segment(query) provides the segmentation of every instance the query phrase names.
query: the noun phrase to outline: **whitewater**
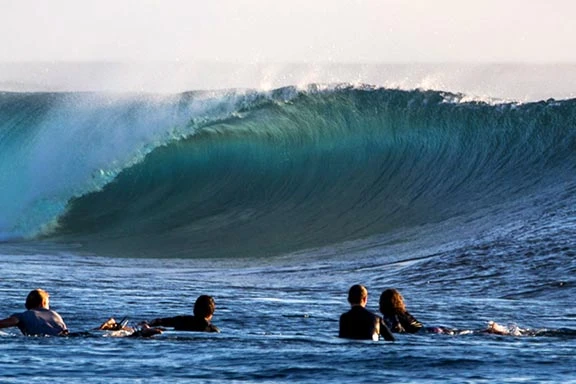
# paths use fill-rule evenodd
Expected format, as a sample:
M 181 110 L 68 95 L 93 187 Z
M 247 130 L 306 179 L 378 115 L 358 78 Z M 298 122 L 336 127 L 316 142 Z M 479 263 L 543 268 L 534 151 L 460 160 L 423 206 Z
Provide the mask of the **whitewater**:
M 467 93 L 460 89 L 393 87 L 375 83 L 341 82 L 300 84 L 296 82 L 268 89 L 244 87 L 153 92 L 94 90 L 13 90 L 0 91 L 0 245 L 2 318 L 21 310 L 29 290 L 42 287 L 51 293 L 51 306 L 62 315 L 72 332 L 87 332 L 75 337 L 26 338 L 15 329 L 0 330 L 0 381 L 20 383 L 62 379 L 68 382 L 230 382 L 574 382 L 576 315 L 573 303 L 576 266 L 576 99 L 569 97 L 517 99 Z M 410 312 L 424 324 L 472 331 L 459 335 L 419 334 L 397 336 L 397 342 L 355 342 L 337 339 L 338 316 L 347 309 L 347 289 L 358 282 L 368 287 L 369 309 L 376 311 L 379 292 L 392 286 L 403 292 Z M 213 321 L 223 333 L 214 335 L 170 331 L 151 339 L 105 337 L 92 329 L 111 316 L 129 318 L 131 323 L 190 312 L 199 294 L 214 295 L 217 307 Z M 489 321 L 528 330 L 525 336 L 500 336 L 481 333 Z

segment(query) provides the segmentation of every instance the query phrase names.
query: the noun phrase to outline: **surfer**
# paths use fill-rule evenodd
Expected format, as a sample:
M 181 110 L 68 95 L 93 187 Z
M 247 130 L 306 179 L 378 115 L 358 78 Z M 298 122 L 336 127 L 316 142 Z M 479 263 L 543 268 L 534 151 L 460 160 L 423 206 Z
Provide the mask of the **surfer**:
M 383 316 L 383 322 L 392 332 L 401 333 L 415 333 L 424 327 L 422 323 L 421 323 L 409 313 L 406 309 L 403 297 L 397 289 L 386 289 L 381 294 L 379 302 L 379 309 Z
M 377 341 L 380 334 L 386 341 L 395 341 L 394 337 L 386 325 L 382 322 L 380 317 L 365 308 L 368 297 L 368 290 L 362 285 L 355 285 L 350 288 L 348 295 L 348 301 L 352 308 L 347 312 L 341 315 L 339 323 L 339 337 L 342 338 Z
M 147 325 L 152 326 L 171 327 L 175 330 L 182 331 L 211 332 L 221 332 L 216 326 L 211 323 L 212 318 L 215 311 L 215 302 L 212 296 L 202 295 L 197 298 L 193 310 L 194 315 L 183 315 L 172 317 L 154 319 Z
M 436 333 L 452 335 L 479 334 L 484 333 L 502 335 L 521 336 L 535 334 L 532 330 L 526 330 L 513 326 L 507 327 L 489 320 L 487 328 L 476 330 L 462 330 L 443 327 L 426 327 L 407 311 L 403 297 L 399 291 L 395 289 L 385 289 L 380 296 L 379 305 L 380 311 L 383 316 L 383 321 L 393 333 L 416 333 L 420 331 L 428 333 Z
M 30 292 L 26 299 L 25 306 L 27 310 L 25 312 L 13 314 L 9 317 L 0 321 L 0 328 L 14 327 L 17 326 L 24 335 L 34 335 L 49 336 L 66 335 L 69 333 L 67 327 L 62 318 L 56 311 L 49 309 L 49 293 L 41 289 L 35 289 Z

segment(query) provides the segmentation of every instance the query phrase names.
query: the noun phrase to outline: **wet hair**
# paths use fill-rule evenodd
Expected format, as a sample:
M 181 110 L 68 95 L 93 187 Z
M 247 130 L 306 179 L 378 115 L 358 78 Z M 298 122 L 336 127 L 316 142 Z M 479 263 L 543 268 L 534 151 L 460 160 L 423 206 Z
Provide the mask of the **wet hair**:
M 203 318 L 206 318 L 214 314 L 215 309 L 215 302 L 212 296 L 204 295 L 200 295 L 197 299 L 194 305 L 193 311 L 195 316 Z
M 403 297 L 398 290 L 394 289 L 387 289 L 382 292 L 380 297 L 379 304 L 379 308 L 381 313 L 386 314 L 395 314 L 407 312 L 406 311 L 405 305 Z
M 45 291 L 41 289 L 36 289 L 31 291 L 28 295 L 26 299 L 25 307 L 29 310 L 35 308 L 37 308 L 43 306 L 46 301 L 48 300 L 49 296 L 49 294 Z
M 358 284 L 357 285 L 353 285 L 350 289 L 348 295 L 348 302 L 352 305 L 356 305 L 361 303 L 363 299 L 367 297 L 368 296 L 368 292 L 366 288 L 362 285 Z

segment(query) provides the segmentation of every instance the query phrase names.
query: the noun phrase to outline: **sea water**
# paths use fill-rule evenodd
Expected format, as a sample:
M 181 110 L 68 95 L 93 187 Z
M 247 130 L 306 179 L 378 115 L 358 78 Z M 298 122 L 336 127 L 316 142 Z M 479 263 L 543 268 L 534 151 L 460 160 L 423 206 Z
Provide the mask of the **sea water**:
M 575 282 L 576 105 L 573 99 L 526 102 L 477 101 L 455 93 L 339 85 L 283 88 L 268 92 L 240 90 L 191 92 L 171 95 L 88 93 L 4 93 L 0 95 L 0 235 L 0 290 L 3 318 L 21 310 L 28 291 L 40 287 L 51 293 L 51 307 L 62 315 L 73 335 L 66 337 L 23 337 L 16 328 L 0 330 L 0 382 L 60 382 L 224 382 L 574 382 L 576 313 L 573 302 Z M 350 285 L 361 283 L 369 289 L 368 308 L 376 312 L 379 293 L 390 286 L 403 292 L 409 311 L 427 326 L 441 326 L 461 330 L 456 334 L 399 334 L 395 342 L 350 341 L 337 338 L 339 316 L 349 308 L 345 298 Z M 152 338 L 119 338 L 93 329 L 110 317 L 129 319 L 131 325 L 154 318 L 191 313 L 195 298 L 204 293 L 216 298 L 214 322 L 223 332 L 214 334 L 168 331 Z M 524 336 L 496 335 L 482 332 L 490 321 L 525 330 Z
M 23 301 L 28 289 L 40 286 L 50 291 L 52 307 L 62 315 L 71 331 L 86 333 L 68 337 L 24 337 L 14 328 L 0 333 L 0 369 L 2 382 L 45 382 L 51 380 L 71 382 L 222 382 L 380 382 L 574 382 L 575 317 L 572 297 L 575 266 L 572 257 L 559 252 L 551 256 L 537 256 L 528 262 L 503 260 L 503 253 L 517 254 L 512 245 L 504 245 L 500 242 L 444 252 L 415 260 L 388 262 L 385 256 L 376 257 L 359 252 L 354 263 L 340 257 L 309 261 L 314 253 L 276 260 L 236 263 L 187 260 L 85 258 L 69 253 L 48 252 L 31 255 L 3 250 L 1 291 L 4 298 L 3 311 L 7 314 L 23 311 Z M 382 289 L 395 286 L 402 291 L 413 314 L 426 325 L 451 327 L 476 331 L 484 329 L 490 320 L 532 329 L 539 332 L 529 336 L 499 336 L 479 332 L 459 335 L 430 334 L 398 335 L 395 342 L 348 341 L 337 338 L 338 316 L 348 308 L 345 298 L 348 286 L 354 283 L 365 283 L 369 290 L 369 308 L 377 311 L 377 297 Z M 213 322 L 222 329 L 220 335 L 171 331 L 151 338 L 114 338 L 93 329 L 110 316 L 120 319 L 127 316 L 132 325 L 158 317 L 191 313 L 194 299 L 201 294 L 212 294 L 217 302 Z

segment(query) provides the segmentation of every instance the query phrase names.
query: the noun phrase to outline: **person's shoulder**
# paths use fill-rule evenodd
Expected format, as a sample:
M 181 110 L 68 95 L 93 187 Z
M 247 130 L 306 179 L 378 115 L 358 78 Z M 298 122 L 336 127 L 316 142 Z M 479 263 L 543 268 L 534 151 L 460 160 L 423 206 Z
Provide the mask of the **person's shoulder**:
M 31 319 L 35 317 L 37 317 L 37 313 L 35 311 L 31 310 L 26 310 L 26 311 L 15 313 L 10 316 L 11 317 L 18 319 L 19 321 L 23 321 L 23 322 Z
M 353 309 L 349 309 L 348 311 L 344 312 L 340 315 L 340 320 L 345 319 L 353 315 Z
M 362 312 L 357 309 L 357 307 L 353 307 L 348 310 L 340 315 L 340 321 L 350 322 L 351 321 L 356 321 L 353 319 L 357 319 L 359 315 L 360 317 Z
M 354 308 L 353 306 L 352 308 L 351 308 L 348 310 L 342 313 L 341 316 L 345 316 L 351 314 L 353 312 Z
M 367 314 L 367 315 L 374 319 L 376 321 L 381 321 L 382 319 L 378 314 L 367 309 L 366 308 Z
M 365 307 L 356 307 L 358 308 L 358 312 L 364 313 L 367 317 L 368 316 L 376 318 L 380 318 L 379 317 L 378 315 L 367 308 Z
M 44 316 L 50 316 L 58 318 L 61 318 L 61 315 L 56 311 L 52 309 L 44 308 L 37 308 L 29 310 L 30 312 L 34 312 L 40 316 L 46 317 Z
M 59 313 L 56 311 L 52 309 L 47 309 L 47 312 L 59 317 L 61 317 Z
M 407 311 L 406 310 L 403 314 L 403 317 L 408 320 L 414 322 L 412 321 L 418 322 L 414 316 Z
M 59 317 L 62 317 L 58 312 L 54 311 L 52 311 L 52 313 Z
M 419 321 L 407 311 L 405 311 L 401 319 L 402 324 L 404 328 L 405 328 L 407 332 L 414 333 L 421 329 L 424 325 Z

